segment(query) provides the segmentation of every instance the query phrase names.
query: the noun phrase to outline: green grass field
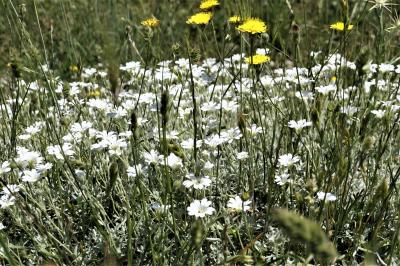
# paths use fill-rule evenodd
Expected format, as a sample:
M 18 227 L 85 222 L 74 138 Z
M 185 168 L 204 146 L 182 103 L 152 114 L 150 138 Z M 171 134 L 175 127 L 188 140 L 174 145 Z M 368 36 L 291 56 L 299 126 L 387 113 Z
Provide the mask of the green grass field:
M 400 265 L 400 2 L 386 0 L 281 0 L 277 1 L 247 0 L 150 1 L 74 0 L 0 0 L 0 203 L 0 265 L 385 265 Z

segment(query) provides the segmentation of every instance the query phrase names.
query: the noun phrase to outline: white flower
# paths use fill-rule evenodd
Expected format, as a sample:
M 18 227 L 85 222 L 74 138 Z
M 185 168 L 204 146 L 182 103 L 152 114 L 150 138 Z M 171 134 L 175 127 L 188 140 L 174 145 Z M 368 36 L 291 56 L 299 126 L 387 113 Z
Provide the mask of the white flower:
M 320 93 L 325 95 L 332 91 L 336 91 L 336 85 L 334 84 L 328 84 L 330 85 L 317 87 L 314 89 Z
M 189 140 L 185 140 L 181 142 L 181 147 L 184 149 L 193 149 L 194 145 L 194 142 L 192 138 L 187 139 Z M 200 148 L 202 145 L 203 141 L 201 140 L 196 140 L 196 144 L 197 148 Z
M 330 201 L 328 202 L 336 201 L 337 197 L 334 194 L 322 192 L 318 192 L 317 194 L 317 198 L 320 200 L 324 200 L 325 198 L 325 201 Z
M 270 50 L 267 48 L 257 48 L 256 50 L 256 54 L 264 55 L 268 54 Z
M 286 155 L 281 155 L 278 160 L 279 164 L 279 166 L 289 167 L 296 163 L 300 161 L 300 158 L 291 154 L 284 154 Z
M 214 111 L 219 110 L 220 106 L 218 103 L 212 102 L 206 102 L 202 104 L 201 109 L 204 112 L 210 111 Z
M 105 111 L 111 108 L 112 105 L 107 100 L 101 99 L 90 99 L 87 103 L 87 105 L 93 108 L 98 109 L 102 111 Z
M 303 119 L 303 120 L 296 121 L 292 120 L 288 122 L 288 126 L 291 128 L 298 130 L 304 128 L 304 127 L 308 127 L 312 125 L 312 122 L 309 122 Z
M 381 63 L 379 66 L 379 71 L 383 73 L 387 72 L 391 72 L 395 71 L 395 66 L 390 64 L 385 63 Z
M 115 155 L 119 156 L 122 155 L 123 151 L 123 150 L 127 148 L 127 144 L 125 140 L 123 139 L 112 138 L 107 141 L 108 142 L 107 144 L 109 149 L 108 151 L 110 155 Z
M 247 159 L 249 157 L 248 152 L 239 152 L 237 155 L 237 159 L 240 160 Z
M 238 106 L 237 102 L 233 101 L 229 101 L 223 100 L 222 103 L 222 108 L 226 111 L 231 112 L 235 112 L 237 110 Z
M 350 116 L 354 115 L 358 110 L 358 108 L 353 106 L 352 106 L 348 105 L 350 106 L 345 106 L 341 107 L 341 113 L 342 113 L 346 114 Z
M 166 212 L 169 208 L 170 210 L 171 205 L 166 205 L 158 203 L 152 203 L 151 206 L 152 209 L 159 212 Z
M 27 127 L 25 131 L 27 135 L 28 134 L 33 135 L 38 133 L 39 132 L 40 132 L 44 125 L 44 122 L 36 122 L 34 125 Z
M 47 151 L 49 155 L 51 155 L 55 156 L 57 160 L 64 160 L 63 152 L 65 156 L 71 157 L 76 153 L 73 151 L 73 147 L 72 144 L 68 143 L 64 143 L 61 148 L 60 145 L 56 145 L 47 147 Z
M 207 176 L 202 177 L 196 176 L 192 173 L 186 176 L 188 179 L 183 182 L 183 185 L 187 188 L 193 187 L 194 189 L 198 189 L 200 190 L 210 186 L 211 184 L 211 179 Z
M 108 153 L 111 155 L 115 155 L 120 156 L 127 147 L 127 143 L 124 138 L 118 138 L 118 137 L 115 132 L 111 132 L 103 131 L 101 132 L 97 132 L 96 137 L 101 139 L 101 141 L 97 143 L 91 145 L 91 149 L 94 150 L 108 148 Z
M 183 164 L 181 158 L 180 158 L 173 153 L 172 153 L 167 157 L 166 161 L 167 159 L 167 165 L 172 168 L 175 169 L 183 166 Z
M 37 152 L 35 151 L 29 151 L 28 149 L 21 147 L 17 147 L 17 153 L 18 155 L 16 159 L 15 158 L 16 163 L 23 167 L 27 167 L 28 166 L 33 168 L 38 164 L 39 164 L 43 161 L 43 157 Z
M 262 133 L 262 127 L 258 127 L 256 124 L 252 124 L 250 128 L 248 126 L 247 130 L 249 131 L 250 135 L 254 136 L 260 133 Z
M 288 173 L 284 173 L 280 175 L 276 175 L 275 177 L 275 181 L 278 185 L 282 186 L 289 182 L 291 182 L 290 177 L 290 175 Z
M 120 107 L 113 109 L 108 112 L 107 111 L 107 116 L 111 118 L 122 118 L 127 116 L 128 114 L 126 110 L 126 108 L 125 110 L 122 106 L 118 106 Z
M 6 208 L 15 204 L 16 198 L 14 196 L 7 194 L 5 194 L 0 197 L 0 206 L 2 209 Z
M 303 100 L 313 100 L 314 98 L 314 94 L 310 91 L 300 91 L 302 92 L 297 91 L 295 94 L 296 97 Z
M 83 121 L 80 123 L 74 123 L 71 127 L 71 131 L 75 133 L 81 133 L 91 128 L 92 128 L 92 124 L 91 122 Z
M 250 206 L 251 201 L 244 201 L 238 196 L 233 197 L 235 198 L 230 198 L 227 204 L 227 207 L 232 210 L 235 211 L 248 211 L 250 208 L 249 204 Z
M 2 174 L 7 173 L 11 171 L 10 164 L 8 161 L 4 161 L 1 166 L 0 169 L 0 174 Z
M 204 197 L 201 201 L 199 200 L 194 200 L 187 209 L 189 215 L 191 216 L 195 216 L 196 218 L 200 217 L 201 218 L 205 217 L 207 215 L 212 215 L 213 212 L 215 212 L 215 208 L 209 206 L 213 203 L 210 201 L 209 201 L 205 198 Z
M 160 156 L 157 151 L 153 150 L 149 151 L 151 152 L 145 152 L 143 155 L 146 162 L 146 163 L 151 164 L 158 164 L 160 161 Z
M 215 148 L 220 145 L 227 141 L 227 139 L 221 135 L 221 137 L 217 134 L 212 135 L 212 136 L 205 140 L 205 144 L 209 145 L 211 148 Z
M 40 177 L 40 173 L 34 169 L 35 170 L 27 170 L 23 171 L 21 179 L 24 182 L 33 182 L 31 183 L 38 181 Z
M 377 118 L 381 118 L 385 115 L 386 111 L 384 110 L 372 110 L 371 113 L 375 115 Z
M 221 138 L 228 142 L 228 143 L 232 143 L 234 141 L 232 140 L 237 140 L 241 138 L 242 136 L 240 129 L 237 126 L 236 128 L 232 128 L 225 131 L 221 132 Z
M 52 163 L 48 163 L 44 164 L 38 164 L 35 169 L 40 173 L 50 170 L 52 167 L 53 166 Z
M 213 164 L 209 161 L 207 161 L 204 165 L 204 169 L 209 170 L 211 170 L 214 166 L 214 164 Z
M 132 167 L 128 167 L 127 172 L 128 177 L 137 177 L 135 176 L 139 175 L 143 172 L 142 170 L 142 166 L 141 164 L 137 164 L 137 165 Z
M 28 140 L 33 136 L 29 134 L 22 134 L 18 136 L 18 139 L 23 140 Z
M 20 188 L 20 186 L 15 184 L 9 184 L 11 185 L 4 186 L 3 189 L 2 193 L 5 195 L 11 195 L 15 193 L 19 192 Z

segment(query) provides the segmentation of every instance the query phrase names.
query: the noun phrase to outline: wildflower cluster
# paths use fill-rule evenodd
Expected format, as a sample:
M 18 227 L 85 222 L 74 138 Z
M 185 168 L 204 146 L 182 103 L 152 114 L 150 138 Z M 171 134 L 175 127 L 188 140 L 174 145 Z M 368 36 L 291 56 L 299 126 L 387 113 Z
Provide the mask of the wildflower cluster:
M 359 33 L 347 17 L 348 1 L 342 1 L 344 21 L 325 26 L 324 34 L 330 35 L 329 46 L 311 53 L 301 51 L 300 36 L 290 1 L 285 2 L 291 13 L 291 41 L 280 42 L 279 23 L 249 16 L 244 10 L 236 10 L 240 16 L 222 17 L 218 13 L 226 3 L 218 0 L 201 0 L 197 13 L 187 18 L 186 24 L 202 26 L 201 47 L 206 46 L 210 35 L 216 43 L 222 35 L 225 44 L 216 47 L 217 58 L 199 59 L 206 51 L 188 46 L 186 57 L 180 52 L 179 44 L 174 45 L 172 59 L 160 61 L 159 49 L 147 38 L 161 32 L 155 30 L 163 18 L 147 17 L 136 27 L 145 31 L 146 50 L 138 49 L 130 27 L 126 29 L 127 40 L 114 54 L 105 56 L 110 62 L 93 66 L 67 62 L 63 71 L 53 68 L 54 55 L 43 56 L 51 65 L 40 65 L 37 72 L 11 61 L 5 76 L 0 78 L 0 139 L 2 150 L 0 157 L 0 265 L 42 265 L 48 262 L 60 265 L 256 265 L 273 264 L 292 265 L 303 264 L 330 265 L 339 259 L 339 264 L 378 263 L 384 265 L 399 264 L 398 239 L 400 227 L 397 189 L 400 181 L 400 66 L 396 60 L 386 61 L 386 57 L 351 56 L 345 39 Z M 378 15 L 392 5 L 386 0 L 373 0 L 371 10 Z M 218 37 L 215 28 L 219 16 L 226 27 Z M 12 21 L 25 21 L 22 4 L 21 14 L 6 17 Z M 378 36 L 386 39 L 382 17 Z M 383 55 L 385 46 L 377 44 L 377 55 Z M 99 48 L 101 56 L 111 49 Z M 21 45 L 28 54 L 30 46 Z M 129 62 L 116 63 L 120 57 Z M 35 56 L 37 63 L 43 58 Z

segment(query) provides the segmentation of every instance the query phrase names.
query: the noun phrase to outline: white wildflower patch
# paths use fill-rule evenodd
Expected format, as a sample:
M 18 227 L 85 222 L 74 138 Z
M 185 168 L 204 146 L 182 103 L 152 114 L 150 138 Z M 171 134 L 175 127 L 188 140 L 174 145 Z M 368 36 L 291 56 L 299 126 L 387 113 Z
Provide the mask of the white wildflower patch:
M 133 7 L 135 1 L 115 2 L 110 11 L 116 20 L 99 26 L 88 8 L 84 23 L 76 24 L 84 10 L 78 5 L 67 5 L 62 15 L 67 19 L 49 21 L 47 11 L 39 11 L 43 34 L 26 42 L 26 36 L 37 36 L 37 31 L 25 26 L 24 6 L 17 5 L 18 15 L 6 4 L 4 20 L 18 23 L 2 23 L 24 37 L 14 50 L 7 47 L 11 38 L 4 38 L 5 67 L 0 75 L 0 150 L 0 229 L 6 244 L 0 252 L 0 264 L 21 264 L 56 263 L 62 265 L 140 264 L 171 265 L 301 264 L 332 265 L 339 262 L 344 265 L 365 264 L 369 255 L 378 264 L 398 264 L 396 233 L 398 222 L 400 142 L 400 66 L 394 52 L 397 23 L 384 0 L 365 2 L 385 9 L 370 16 L 368 12 L 354 20 L 315 23 L 310 27 L 293 23 L 286 25 L 260 19 L 228 1 L 199 1 L 199 14 L 189 14 L 184 2 L 170 9 L 161 0 L 153 14 L 135 26 L 137 19 L 152 14 L 146 5 L 138 9 Z M 160 10 L 177 10 L 169 21 L 155 16 L 165 14 Z M 369 251 L 365 248 L 373 233 L 377 248 Z M 311 36 L 327 38 L 319 48 L 315 40 L 303 41 Z M 326 11 L 327 18 L 335 18 L 339 4 Z M 272 4 L 262 17 L 269 18 L 278 11 Z M 171 38 L 161 38 L 175 28 L 180 30 Z M 367 27 L 371 34 L 386 38 L 369 38 L 365 35 Z M 104 12 L 102 5 L 97 5 L 95 14 Z M 310 52 L 309 42 L 319 51 Z M 188 17 L 179 22 L 181 13 Z M 225 16 L 232 11 L 238 12 L 230 17 Z M 293 9 L 297 14 L 299 6 L 294 4 Z M 365 25 L 364 16 L 372 19 Z M 92 41 L 87 44 L 80 36 Z M 102 27 L 90 29 L 92 24 Z

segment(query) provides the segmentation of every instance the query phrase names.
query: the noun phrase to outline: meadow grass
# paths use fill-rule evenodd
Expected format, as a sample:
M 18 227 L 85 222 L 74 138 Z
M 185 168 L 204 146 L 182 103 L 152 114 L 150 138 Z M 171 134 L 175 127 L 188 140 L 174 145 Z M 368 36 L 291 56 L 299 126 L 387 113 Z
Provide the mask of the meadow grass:
M 320 0 L 149 1 L 75 0 L 33 1 L 2 0 L 0 12 L 0 116 L 0 165 L 0 265 L 399 265 L 400 197 L 398 191 L 400 172 L 399 127 L 400 111 L 400 33 L 399 4 L 381 0 Z

